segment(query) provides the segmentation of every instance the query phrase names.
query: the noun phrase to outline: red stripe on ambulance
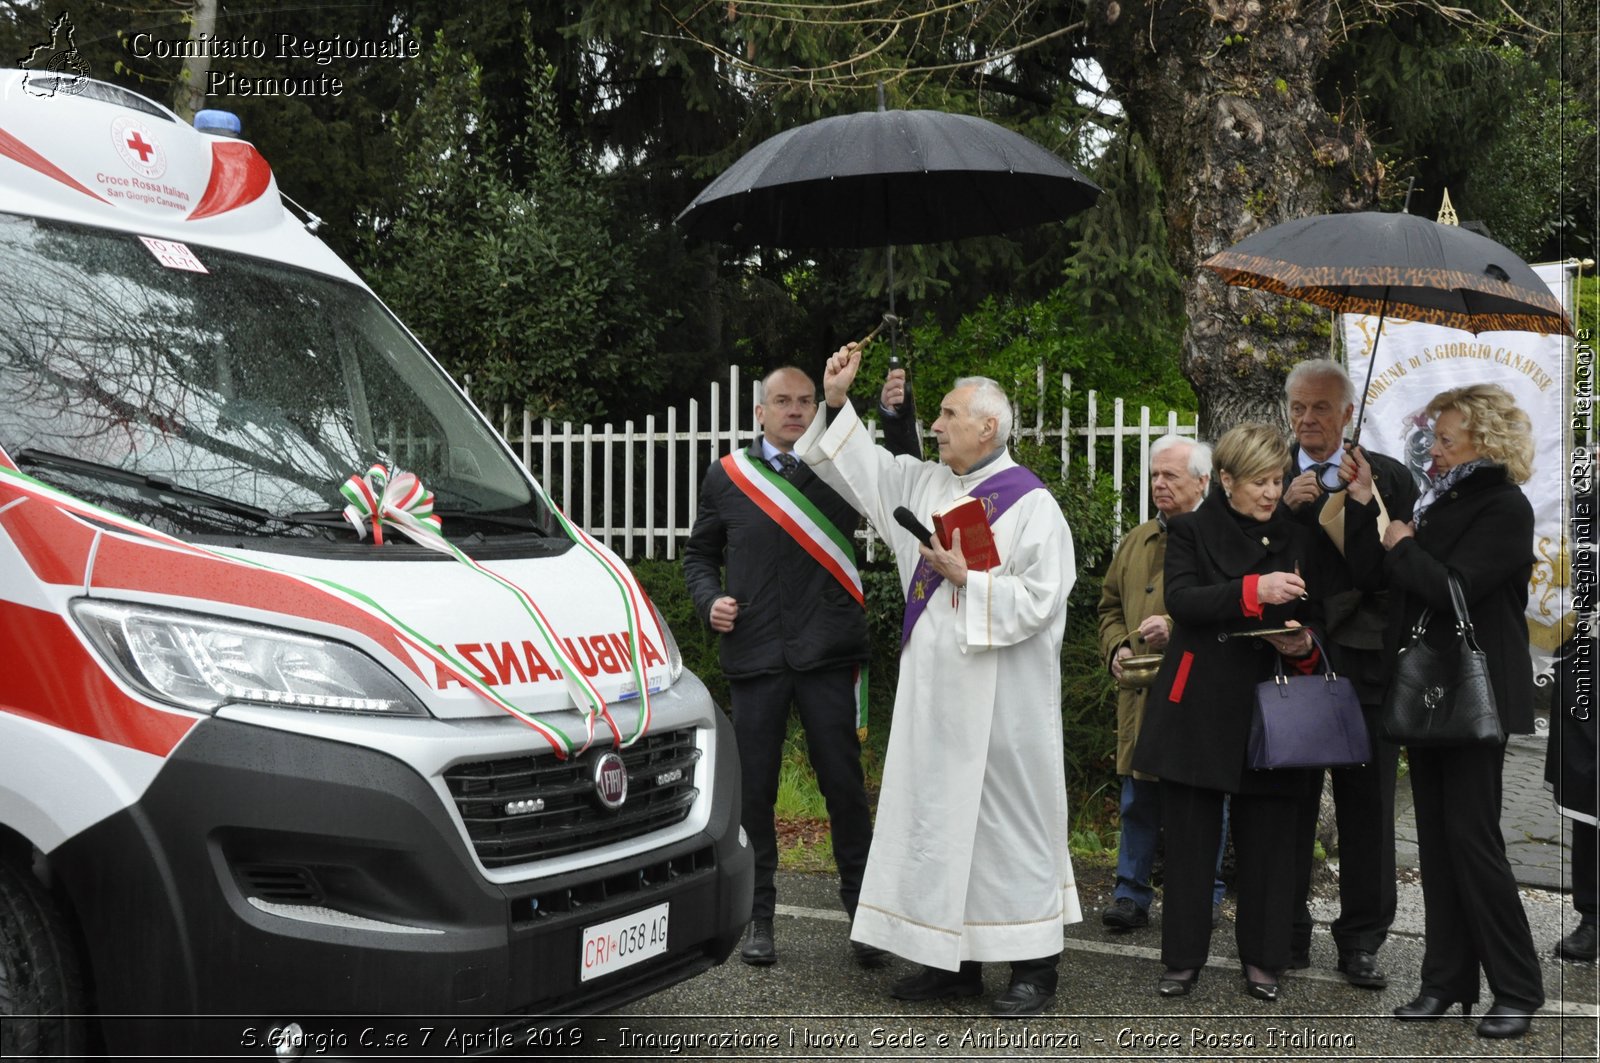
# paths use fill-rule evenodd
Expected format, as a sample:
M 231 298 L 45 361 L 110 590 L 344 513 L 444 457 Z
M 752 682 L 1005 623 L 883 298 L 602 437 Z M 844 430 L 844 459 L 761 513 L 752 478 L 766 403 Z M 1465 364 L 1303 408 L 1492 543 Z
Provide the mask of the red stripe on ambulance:
M 0 601 L 0 643 L 14 647 L 27 646 L 36 663 L 7 669 L 5 683 L 0 685 L 0 710 L 163 758 L 167 756 L 198 720 L 194 716 L 162 710 L 133 699 L 117 686 L 60 615 L 11 602 Z
M 80 183 L 36 151 L 12 135 L 0 128 L 0 156 L 8 157 L 23 165 L 102 202 L 109 202 L 91 189 Z
M 209 182 L 200 202 L 186 219 L 191 221 L 217 215 L 255 201 L 266 191 L 272 179 L 270 166 L 251 144 L 240 142 L 221 142 L 212 145 L 213 164 Z
M 98 549 L 92 573 L 92 590 L 106 592 L 121 590 L 170 595 L 180 593 L 192 599 L 272 611 L 355 631 L 371 639 L 421 678 L 409 653 L 391 627 L 331 593 L 309 585 L 295 577 L 169 548 L 146 545 L 115 535 L 104 535 Z
M 0 523 L 38 579 L 47 584 L 68 584 L 80 586 L 84 583 L 89 552 L 95 536 L 93 529 L 43 499 L 26 496 L 12 485 L 0 483 L 0 507 L 20 498 L 25 500 L 0 511 Z

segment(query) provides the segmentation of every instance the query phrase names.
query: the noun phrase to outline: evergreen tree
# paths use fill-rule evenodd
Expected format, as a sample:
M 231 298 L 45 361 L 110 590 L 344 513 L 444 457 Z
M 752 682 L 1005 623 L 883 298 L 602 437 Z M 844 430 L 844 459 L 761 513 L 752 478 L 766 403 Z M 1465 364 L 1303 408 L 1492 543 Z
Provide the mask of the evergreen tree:
M 402 310 L 407 320 L 452 373 L 472 376 L 475 398 L 488 409 L 505 402 L 557 419 L 596 420 L 635 389 L 652 390 L 666 370 L 654 355 L 657 324 L 637 286 L 640 270 L 632 250 L 612 229 L 612 211 L 598 174 L 573 153 L 560 134 L 554 85 L 557 73 L 525 36 L 522 85 L 529 125 L 510 139 L 530 165 L 519 177 L 496 149 L 502 138 L 485 93 L 482 70 L 473 56 L 448 43 L 441 33 L 420 62 L 426 88 L 409 113 L 392 115 L 401 163 L 390 217 L 367 217 L 368 244 L 363 250 L 376 291 Z

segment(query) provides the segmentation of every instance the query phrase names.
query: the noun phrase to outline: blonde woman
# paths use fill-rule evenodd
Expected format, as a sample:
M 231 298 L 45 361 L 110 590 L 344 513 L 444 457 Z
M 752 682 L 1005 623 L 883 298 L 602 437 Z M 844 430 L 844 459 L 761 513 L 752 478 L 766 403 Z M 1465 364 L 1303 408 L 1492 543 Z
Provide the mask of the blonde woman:
M 1379 573 L 1390 590 L 1391 617 L 1386 633 L 1391 655 L 1425 608 L 1434 610 L 1426 640 L 1443 648 L 1457 639 L 1447 575 L 1454 574 L 1462 586 L 1479 647 L 1485 652 L 1501 724 L 1507 734 L 1533 732 L 1532 680 L 1525 612 L 1533 554 L 1533 511 L 1518 485 L 1530 478 L 1533 453 L 1530 420 L 1503 388 L 1481 383 L 1439 393 L 1428 405 L 1434 436 L 1430 482 L 1415 505 L 1413 523 L 1392 522 L 1379 537 L 1370 466 L 1358 452 L 1345 458 L 1344 473 L 1352 479 L 1346 507 L 1347 550 L 1353 569 Z M 1394 1010 L 1402 1020 L 1436 1020 L 1457 1002 L 1467 1014 L 1477 999 L 1481 967 L 1495 1000 L 1477 1029 L 1480 1037 L 1523 1037 L 1544 1000 L 1539 960 L 1504 847 L 1500 826 L 1503 745 L 1413 748 L 1409 754 L 1425 909 L 1425 949 L 1418 997 Z
M 1197 509 L 1170 519 L 1164 571 L 1165 605 L 1174 622 L 1160 672 L 1150 692 L 1131 767 L 1160 779 L 1165 855 L 1160 996 L 1189 995 L 1210 952 L 1213 875 L 1227 796 L 1238 868 L 1236 942 L 1247 994 L 1271 1003 L 1279 999 L 1279 974 L 1289 962 L 1295 888 L 1293 841 L 1299 804 L 1310 774 L 1303 770 L 1252 771 L 1246 762 L 1255 684 L 1274 676 L 1281 658 L 1289 669 L 1311 670 L 1317 659 L 1309 627 L 1319 609 L 1301 573 L 1312 573 L 1313 532 L 1293 520 L 1280 502 L 1289 452 L 1281 430 L 1268 424 L 1246 423 L 1225 432 L 1214 449 L 1214 488 Z M 1248 631 L 1297 629 L 1264 637 L 1247 636 Z

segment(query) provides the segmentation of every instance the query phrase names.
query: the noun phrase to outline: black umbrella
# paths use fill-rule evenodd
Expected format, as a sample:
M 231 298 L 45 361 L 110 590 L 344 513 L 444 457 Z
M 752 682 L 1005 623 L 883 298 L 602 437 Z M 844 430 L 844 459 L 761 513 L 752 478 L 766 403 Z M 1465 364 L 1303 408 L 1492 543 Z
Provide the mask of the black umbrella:
M 1077 170 L 1031 140 L 978 117 L 935 111 L 881 110 L 826 118 L 780 133 L 753 148 L 702 191 L 676 219 L 689 235 L 737 244 L 792 248 L 845 248 L 944 241 L 979 235 L 994 235 L 1068 216 L 1093 205 L 1101 190 Z
M 1497 242 L 1465 229 L 1402 213 L 1362 212 L 1308 217 L 1277 224 L 1202 262 L 1230 284 L 1272 292 L 1343 312 L 1379 316 L 1379 325 L 1368 370 L 1368 387 L 1385 316 L 1390 309 L 1406 320 L 1431 323 L 1478 333 L 1488 331 L 1523 331 L 1541 334 L 1571 334 L 1572 326 L 1558 299 L 1523 260 Z M 1365 385 L 1351 438 L 1358 441 L 1366 397 Z

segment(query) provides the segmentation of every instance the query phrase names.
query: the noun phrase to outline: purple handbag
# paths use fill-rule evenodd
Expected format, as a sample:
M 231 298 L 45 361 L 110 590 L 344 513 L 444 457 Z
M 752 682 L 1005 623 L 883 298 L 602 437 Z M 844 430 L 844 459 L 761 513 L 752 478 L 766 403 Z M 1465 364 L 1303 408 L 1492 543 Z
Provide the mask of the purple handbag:
M 1357 694 L 1350 680 L 1333 673 L 1325 651 L 1313 632 L 1312 639 L 1321 656 L 1323 669 L 1320 674 L 1286 675 L 1279 656 L 1275 678 L 1257 684 L 1248 745 L 1247 766 L 1254 770 L 1342 767 L 1367 763 L 1372 759 L 1372 746 Z

